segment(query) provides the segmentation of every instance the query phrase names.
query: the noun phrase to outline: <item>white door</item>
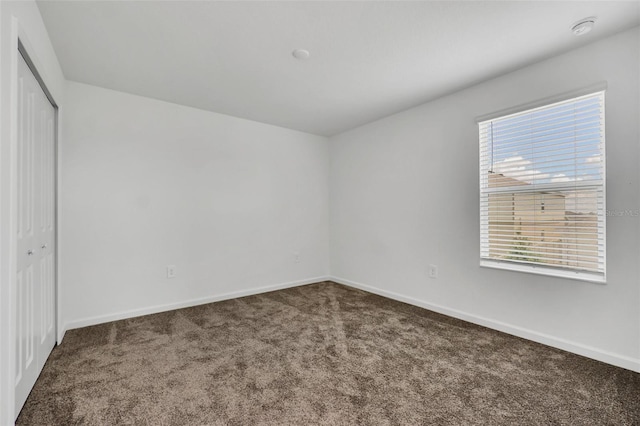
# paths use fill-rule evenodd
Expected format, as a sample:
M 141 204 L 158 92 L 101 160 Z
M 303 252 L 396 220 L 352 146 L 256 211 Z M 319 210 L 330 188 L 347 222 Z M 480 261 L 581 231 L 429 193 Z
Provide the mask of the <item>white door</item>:
M 16 373 L 15 378 L 16 418 L 19 413 L 55 343 L 55 226 L 54 213 L 55 191 L 54 180 L 55 122 L 55 109 L 48 99 L 23 58 L 19 54 L 17 120 L 18 124 L 17 145 L 17 274 L 15 294 L 16 308 Z

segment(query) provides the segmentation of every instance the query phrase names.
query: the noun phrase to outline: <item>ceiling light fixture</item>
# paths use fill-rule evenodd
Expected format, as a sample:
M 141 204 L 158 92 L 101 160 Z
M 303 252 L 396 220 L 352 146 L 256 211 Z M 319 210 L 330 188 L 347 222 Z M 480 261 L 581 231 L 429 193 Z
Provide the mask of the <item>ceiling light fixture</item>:
M 588 17 L 574 23 L 571 29 L 574 34 L 578 36 L 585 34 L 591 31 L 595 25 L 596 17 Z
M 301 60 L 305 60 L 309 58 L 310 56 L 310 52 L 304 49 L 295 49 L 292 53 L 292 54 L 296 59 Z

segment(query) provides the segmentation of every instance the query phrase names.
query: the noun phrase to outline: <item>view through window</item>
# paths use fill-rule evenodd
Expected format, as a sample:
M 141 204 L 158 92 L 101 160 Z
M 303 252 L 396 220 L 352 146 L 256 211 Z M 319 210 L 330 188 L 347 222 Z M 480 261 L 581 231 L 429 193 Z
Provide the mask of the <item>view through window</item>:
M 604 91 L 479 123 L 480 142 L 481 258 L 485 266 L 508 266 L 508 268 L 567 276 L 574 274 L 590 275 L 594 279 L 603 281 L 605 269 L 605 234 Z

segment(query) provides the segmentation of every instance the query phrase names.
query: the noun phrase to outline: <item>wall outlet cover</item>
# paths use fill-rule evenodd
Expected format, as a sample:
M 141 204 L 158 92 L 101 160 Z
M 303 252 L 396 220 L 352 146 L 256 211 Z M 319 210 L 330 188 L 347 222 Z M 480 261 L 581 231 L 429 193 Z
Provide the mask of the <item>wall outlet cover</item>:
M 167 278 L 175 278 L 176 274 L 176 266 L 174 265 L 168 265 L 167 268 Z
M 428 267 L 428 274 L 430 278 L 437 278 L 438 276 L 438 267 L 435 265 L 430 264 Z

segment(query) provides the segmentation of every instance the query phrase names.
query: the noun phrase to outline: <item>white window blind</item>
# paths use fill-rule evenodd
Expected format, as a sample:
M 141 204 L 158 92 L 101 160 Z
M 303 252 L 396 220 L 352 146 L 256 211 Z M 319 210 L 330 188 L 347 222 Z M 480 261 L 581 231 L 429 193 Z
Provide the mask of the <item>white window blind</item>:
M 479 123 L 480 149 L 480 189 L 481 263 L 486 266 L 599 281 L 604 281 L 605 269 L 605 176 L 604 91 Z

